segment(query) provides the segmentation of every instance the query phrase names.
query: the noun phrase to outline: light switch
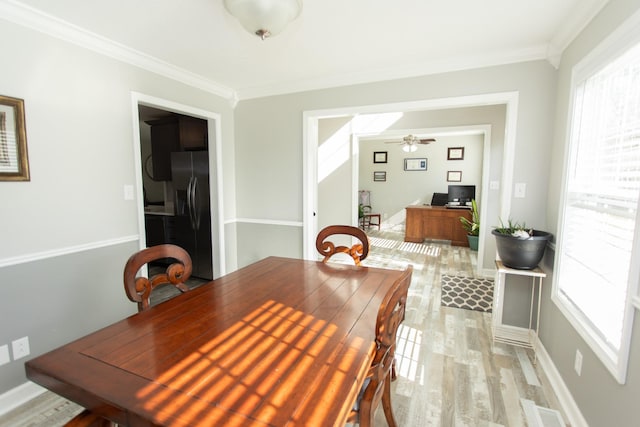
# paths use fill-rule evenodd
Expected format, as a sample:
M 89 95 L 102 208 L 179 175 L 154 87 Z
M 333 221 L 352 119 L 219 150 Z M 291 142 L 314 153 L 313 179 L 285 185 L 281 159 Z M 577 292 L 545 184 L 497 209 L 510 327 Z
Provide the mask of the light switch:
M 134 200 L 134 189 L 133 185 L 124 185 L 124 200 Z
M 12 347 L 13 359 L 16 360 L 27 356 L 30 354 L 30 350 L 29 341 L 28 337 L 22 337 L 22 338 L 12 341 Z
M 515 186 L 515 195 L 513 195 L 517 198 L 524 198 L 526 193 L 526 184 L 524 183 L 516 183 Z
M 499 190 L 500 185 L 499 181 L 490 181 L 490 182 L 489 186 L 490 190 Z

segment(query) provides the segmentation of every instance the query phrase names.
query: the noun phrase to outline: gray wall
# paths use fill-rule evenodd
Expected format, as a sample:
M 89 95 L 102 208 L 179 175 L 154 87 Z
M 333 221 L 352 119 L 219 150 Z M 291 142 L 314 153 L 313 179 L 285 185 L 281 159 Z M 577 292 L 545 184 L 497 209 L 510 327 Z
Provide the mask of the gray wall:
M 552 279 L 545 279 L 541 320 L 541 339 L 588 423 L 592 426 L 618 425 L 623 426 L 638 425 L 638 398 L 640 392 L 640 319 L 636 312 L 626 385 L 619 385 L 550 299 L 552 283 Z M 558 86 L 556 103 L 555 126 L 551 149 L 550 182 L 548 191 L 547 210 L 549 228 L 552 232 L 557 229 L 559 196 L 562 179 L 564 152 L 566 144 L 567 118 L 572 67 L 581 60 L 602 40 L 624 22 L 627 17 L 640 10 L 640 1 L 612 0 L 568 48 L 564 53 L 558 74 Z M 573 369 L 576 348 L 583 354 L 582 376 L 578 376 Z M 554 251 L 548 250 L 545 256 L 547 273 L 552 276 Z
M 235 217 L 235 190 L 233 136 L 233 113 L 229 103 L 222 98 L 28 29 L 0 20 L 0 33 L 4 57 L 0 82 L 0 94 L 25 99 L 27 141 L 31 175 L 30 182 L 0 182 L 3 203 L 0 212 L 0 221 L 3 225 L 0 237 L 0 345 L 5 345 L 18 338 L 29 336 L 32 357 L 107 324 L 135 311 L 135 306 L 125 298 L 121 275 L 124 264 L 131 253 L 139 248 L 138 210 L 142 205 L 142 194 L 133 201 L 124 201 L 123 187 L 136 181 L 134 162 L 132 91 L 221 114 L 226 216 Z M 0 394 L 25 382 L 23 358 L 0 366 Z M 227 226 L 227 269 L 235 268 L 235 225 Z
M 62 255 L 22 264 L 2 268 L 2 286 L 0 335 L 3 344 L 25 336 L 29 337 L 31 355 L 0 367 L 0 394 L 25 382 L 24 362 L 36 356 L 137 312 L 137 306 L 126 298 L 122 281 L 122 271 L 128 255 L 138 250 L 138 243 L 134 241 L 127 243 Z

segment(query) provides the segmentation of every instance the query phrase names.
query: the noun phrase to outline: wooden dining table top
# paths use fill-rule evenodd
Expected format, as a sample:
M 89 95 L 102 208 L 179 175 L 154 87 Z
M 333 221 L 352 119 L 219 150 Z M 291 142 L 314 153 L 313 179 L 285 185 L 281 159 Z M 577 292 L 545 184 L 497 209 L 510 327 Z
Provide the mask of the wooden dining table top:
M 355 401 L 375 352 L 375 327 L 378 308 L 385 294 L 402 275 L 402 271 L 317 262 L 277 257 L 269 257 L 199 287 L 26 362 L 26 372 L 29 379 L 121 425 L 228 426 L 343 425 Z

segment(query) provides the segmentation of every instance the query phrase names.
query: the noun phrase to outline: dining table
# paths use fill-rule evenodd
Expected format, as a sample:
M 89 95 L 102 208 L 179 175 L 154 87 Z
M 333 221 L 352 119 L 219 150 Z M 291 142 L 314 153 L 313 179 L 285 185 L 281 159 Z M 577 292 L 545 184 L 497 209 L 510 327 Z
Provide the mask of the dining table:
M 378 310 L 384 296 L 402 276 L 404 271 L 279 257 L 268 257 L 110 325 L 26 362 L 25 367 L 28 379 L 120 425 L 127 426 L 343 426 L 357 398 L 375 353 L 375 327 Z

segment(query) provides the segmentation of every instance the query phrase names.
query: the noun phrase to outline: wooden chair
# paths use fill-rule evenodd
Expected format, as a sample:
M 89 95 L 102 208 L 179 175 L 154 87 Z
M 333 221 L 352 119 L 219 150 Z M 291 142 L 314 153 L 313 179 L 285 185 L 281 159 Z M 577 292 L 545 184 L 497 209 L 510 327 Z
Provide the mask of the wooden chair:
M 124 269 L 124 285 L 127 296 L 130 300 L 137 303 L 139 312 L 146 310 L 150 307 L 150 295 L 154 288 L 162 284 L 172 284 L 183 293 L 190 289 L 183 283 L 190 277 L 192 270 L 192 262 L 188 253 L 183 249 L 177 246 L 168 244 L 163 244 L 144 249 L 132 255 L 128 260 Z M 108 427 L 115 426 L 115 424 L 89 410 L 87 408 L 65 424 L 65 427 Z M 179 261 L 168 266 L 165 272 L 147 278 L 142 276 L 136 277 L 140 269 L 145 265 L 160 259 L 170 258 Z
M 391 404 L 391 392 L 390 383 L 395 377 L 395 360 L 396 338 L 399 325 L 404 320 L 408 291 L 412 275 L 413 267 L 410 265 L 385 296 L 379 308 L 376 323 L 376 354 L 368 372 L 367 377 L 348 420 L 349 423 L 358 423 L 362 427 L 368 427 L 372 425 L 375 412 L 381 401 L 387 423 L 391 427 L 397 427 Z
M 319 253 L 324 257 L 322 261 L 326 263 L 332 256 L 338 253 L 344 253 L 350 255 L 353 259 L 356 265 L 360 265 L 360 262 L 367 257 L 369 249 L 369 243 L 367 235 L 360 228 L 346 225 L 332 225 L 324 228 L 318 233 L 316 241 L 316 247 Z M 358 238 L 361 243 L 357 243 L 350 247 L 344 246 L 337 246 L 332 242 L 324 239 L 335 235 L 349 235 Z
M 132 301 L 137 303 L 139 312 L 146 310 L 150 307 L 150 296 L 153 289 L 162 284 L 171 284 L 184 293 L 190 289 L 184 284 L 190 277 L 192 270 L 192 262 L 188 253 L 181 247 L 169 244 L 163 244 L 144 249 L 132 255 L 128 260 L 124 269 L 124 287 L 128 298 Z M 171 258 L 179 261 L 168 266 L 165 272 L 153 276 L 149 278 L 141 276 L 136 277 L 140 269 L 145 265 L 153 261 L 160 260 L 167 258 Z

